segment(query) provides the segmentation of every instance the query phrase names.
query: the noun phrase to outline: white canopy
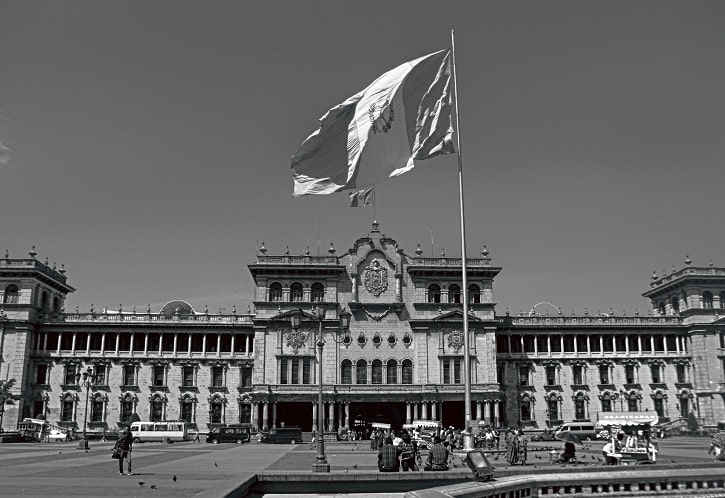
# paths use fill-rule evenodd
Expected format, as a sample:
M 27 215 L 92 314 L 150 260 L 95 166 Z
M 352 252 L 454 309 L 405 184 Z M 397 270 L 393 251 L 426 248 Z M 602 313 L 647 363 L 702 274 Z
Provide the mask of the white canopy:
M 607 412 L 607 413 L 598 413 L 598 420 L 597 424 L 603 426 L 611 426 L 644 425 L 648 424 L 653 425 L 657 423 L 659 419 L 658 414 L 651 412 Z

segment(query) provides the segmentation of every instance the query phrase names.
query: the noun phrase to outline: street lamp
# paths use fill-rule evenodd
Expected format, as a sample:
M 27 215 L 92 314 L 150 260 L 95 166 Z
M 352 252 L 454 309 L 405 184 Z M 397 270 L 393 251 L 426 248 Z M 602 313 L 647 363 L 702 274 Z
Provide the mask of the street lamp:
M 87 427 L 88 410 L 89 392 L 91 387 L 93 386 L 97 376 L 91 366 L 89 366 L 86 371 L 78 374 L 77 375 L 80 387 L 85 387 L 86 391 L 84 416 L 83 433 L 83 439 L 79 443 L 79 449 L 83 449 L 88 450 Z
M 324 345 L 323 324 L 325 318 L 328 305 L 324 302 L 316 302 L 313 309 L 315 318 L 318 320 L 318 331 L 315 344 L 318 351 L 318 392 L 317 415 L 317 454 L 315 463 L 313 465 L 313 472 L 330 472 L 330 466 L 326 459 L 324 441 L 324 420 L 323 397 L 323 361 L 322 363 Z M 333 340 L 338 343 L 348 343 L 348 333 L 350 322 L 351 313 L 343 310 L 338 316 L 341 330 L 344 331 L 344 337 L 339 341 L 333 336 Z M 301 309 L 295 311 L 290 315 L 291 325 L 296 332 L 299 329 L 303 313 Z

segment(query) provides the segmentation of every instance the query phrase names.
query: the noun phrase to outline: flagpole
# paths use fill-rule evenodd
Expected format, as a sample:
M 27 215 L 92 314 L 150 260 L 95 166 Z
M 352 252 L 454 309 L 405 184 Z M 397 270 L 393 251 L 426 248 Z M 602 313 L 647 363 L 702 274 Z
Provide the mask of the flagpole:
M 457 82 L 455 58 L 455 42 L 454 29 L 451 29 L 451 53 L 455 111 L 458 166 L 459 192 L 461 247 L 462 269 L 463 325 L 464 347 L 464 417 L 466 426 L 464 432 L 464 449 L 469 450 L 473 449 L 471 429 L 468 424 L 471 420 L 471 384 L 470 345 L 468 317 L 468 295 L 465 224 L 463 186 L 463 177 L 461 143 L 459 115 Z

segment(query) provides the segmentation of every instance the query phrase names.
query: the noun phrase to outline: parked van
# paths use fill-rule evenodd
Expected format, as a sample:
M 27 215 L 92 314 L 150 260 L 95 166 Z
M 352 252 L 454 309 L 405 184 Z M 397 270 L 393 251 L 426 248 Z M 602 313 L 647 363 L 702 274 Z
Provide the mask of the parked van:
M 206 440 L 207 443 L 217 444 L 222 443 L 231 443 L 242 444 L 246 442 L 250 442 L 251 436 L 251 431 L 249 426 L 239 425 L 231 425 L 224 427 L 213 428 L 207 435 Z
M 303 442 L 301 428 L 297 427 L 286 427 L 282 428 L 274 428 L 265 433 L 262 434 L 261 438 L 261 442 L 266 443 L 287 443 L 294 444 Z
M 596 438 L 597 431 L 593 423 L 584 421 L 585 422 L 571 422 L 565 423 L 558 427 L 556 431 L 556 434 L 566 431 L 568 431 L 577 436 L 582 440 L 592 440 Z

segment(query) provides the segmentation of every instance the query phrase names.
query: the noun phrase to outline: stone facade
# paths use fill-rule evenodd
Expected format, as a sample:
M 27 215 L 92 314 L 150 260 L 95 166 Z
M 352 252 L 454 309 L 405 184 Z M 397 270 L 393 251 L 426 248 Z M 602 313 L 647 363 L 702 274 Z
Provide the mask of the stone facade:
M 73 291 L 63 272 L 37 260 L 33 250 L 28 258 L 0 258 L 0 328 L 0 375 L 16 379 L 16 403 L 5 405 L 3 425 L 8 429 L 25 417 L 43 415 L 54 424 L 92 432 L 113 431 L 135 413 L 142 419 L 186 420 L 203 432 L 216 424 L 249 423 L 260 428 L 294 424 L 310 431 L 317 419 L 321 371 L 324 429 L 369 427 L 375 421 L 398 427 L 418 419 L 432 419 L 461 428 L 467 415 L 491 424 L 541 428 L 572 420 L 593 420 L 606 411 L 653 411 L 663 420 L 684 418 L 693 411 L 703 425 L 714 426 L 725 418 L 725 318 L 725 268 L 693 268 L 688 259 L 684 269 L 654 278 L 645 294 L 653 306 L 646 315 L 620 316 L 604 313 L 566 317 L 553 307 L 547 315 L 536 307 L 523 316 L 496 315 L 493 283 L 501 268 L 494 266 L 487 251 L 467 261 L 470 380 L 467 384 L 460 258 L 423 256 L 419 248 L 409 256 L 374 223 L 371 232 L 339 256 L 332 245 L 326 255 L 269 255 L 263 244 L 249 270 L 256 285 L 253 312 L 222 314 L 200 312 L 184 301 L 171 301 L 160 310 L 97 310 L 69 312 L 64 308 L 67 294 Z M 349 314 L 349 327 L 339 320 Z

